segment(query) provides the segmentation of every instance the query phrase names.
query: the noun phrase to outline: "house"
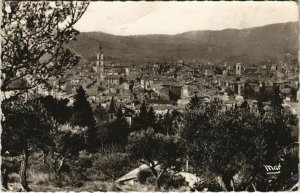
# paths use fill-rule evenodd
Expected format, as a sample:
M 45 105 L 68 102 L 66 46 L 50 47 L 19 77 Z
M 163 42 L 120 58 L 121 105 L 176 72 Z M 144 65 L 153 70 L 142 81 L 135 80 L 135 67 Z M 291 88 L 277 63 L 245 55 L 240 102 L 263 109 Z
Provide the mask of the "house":
M 126 120 L 129 124 L 130 126 L 132 122 L 132 117 L 134 116 L 135 112 L 135 111 L 131 109 L 124 106 L 122 108 L 121 106 L 122 112 L 124 115 Z
M 118 75 L 108 75 L 110 76 L 106 76 L 105 79 L 106 82 L 108 87 L 117 87 L 120 83 L 120 76 Z
M 117 110 L 117 106 L 115 102 L 114 96 L 113 96 L 110 103 L 108 111 L 108 122 L 112 122 L 116 117 Z M 130 125 L 131 125 L 132 119 L 133 115 L 134 117 L 135 111 L 132 109 L 128 108 L 125 106 L 119 105 L 120 109 L 121 107 L 122 112 L 125 117 L 125 118 L 129 124 Z

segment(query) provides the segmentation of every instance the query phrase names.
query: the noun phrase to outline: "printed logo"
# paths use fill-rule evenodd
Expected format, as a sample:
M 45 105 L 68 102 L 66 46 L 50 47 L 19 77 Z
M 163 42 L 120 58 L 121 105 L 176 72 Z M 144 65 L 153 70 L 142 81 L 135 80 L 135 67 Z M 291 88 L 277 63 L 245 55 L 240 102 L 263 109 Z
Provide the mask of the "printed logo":
M 264 165 L 264 166 L 266 170 L 267 174 L 279 174 L 280 172 L 281 167 L 280 162 L 278 166 Z

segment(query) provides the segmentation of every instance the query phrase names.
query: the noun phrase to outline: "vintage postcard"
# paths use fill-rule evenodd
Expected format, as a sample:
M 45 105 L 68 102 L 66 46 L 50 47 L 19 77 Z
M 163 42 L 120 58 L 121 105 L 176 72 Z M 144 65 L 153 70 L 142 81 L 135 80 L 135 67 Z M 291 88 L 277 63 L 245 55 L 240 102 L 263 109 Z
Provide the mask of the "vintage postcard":
M 108 191 L 163 192 L 206 191 L 211 192 L 244 191 L 297 191 L 299 178 L 298 170 L 299 158 L 299 58 L 299 18 L 298 3 L 293 1 L 275 2 L 226 2 L 222 2 L 130 1 L 117 2 L 101 1 L 6 1 L 1 4 L 1 191 L 63 192 L 68 191 L 104 192 Z

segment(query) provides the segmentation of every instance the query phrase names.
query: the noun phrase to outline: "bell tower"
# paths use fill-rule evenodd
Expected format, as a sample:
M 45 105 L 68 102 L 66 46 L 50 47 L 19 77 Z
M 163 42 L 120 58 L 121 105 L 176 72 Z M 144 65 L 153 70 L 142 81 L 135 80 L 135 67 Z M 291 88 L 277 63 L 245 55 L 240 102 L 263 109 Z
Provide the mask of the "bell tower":
M 102 80 L 103 80 L 104 76 L 104 53 L 102 49 L 102 45 L 100 43 L 99 48 L 97 55 L 96 70 L 97 68 L 96 72 L 97 71 L 99 79 Z
M 242 67 L 241 63 L 237 63 L 235 66 L 236 71 L 236 75 L 241 75 Z

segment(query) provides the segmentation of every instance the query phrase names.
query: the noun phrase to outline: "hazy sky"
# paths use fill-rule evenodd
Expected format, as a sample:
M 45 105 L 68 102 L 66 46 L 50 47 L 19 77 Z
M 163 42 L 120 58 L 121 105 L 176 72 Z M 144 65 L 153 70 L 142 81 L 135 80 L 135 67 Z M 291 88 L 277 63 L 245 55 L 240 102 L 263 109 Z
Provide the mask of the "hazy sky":
M 101 31 L 107 33 L 118 35 L 160 34 L 175 34 L 195 30 L 219 30 L 229 28 L 239 28 L 237 29 L 252 27 L 261 26 L 273 23 L 281 23 L 298 20 L 298 6 L 296 2 L 179 2 L 171 1 L 169 2 L 91 2 L 87 10 L 75 27 L 77 29 L 82 32 L 93 31 Z

